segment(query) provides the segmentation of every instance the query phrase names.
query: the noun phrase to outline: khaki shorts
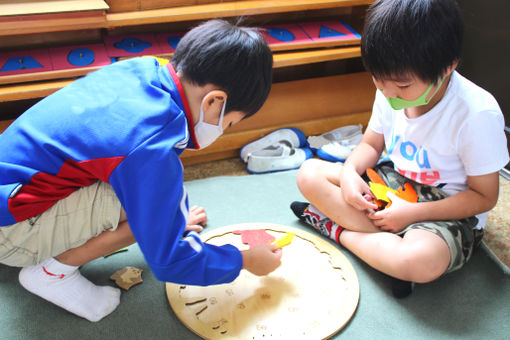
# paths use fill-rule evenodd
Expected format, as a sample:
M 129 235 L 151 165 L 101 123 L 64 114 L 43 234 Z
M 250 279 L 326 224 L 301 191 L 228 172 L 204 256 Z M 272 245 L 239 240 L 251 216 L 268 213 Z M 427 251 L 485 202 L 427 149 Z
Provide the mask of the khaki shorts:
M 42 214 L 12 225 L 0 227 L 0 262 L 10 266 L 23 267 L 33 265 L 60 254 L 72 248 L 78 247 L 94 237 L 107 230 L 112 231 L 116 230 L 120 219 L 121 205 L 111 185 L 100 181 L 88 186 L 74 192 L 69 196 L 59 201 Z

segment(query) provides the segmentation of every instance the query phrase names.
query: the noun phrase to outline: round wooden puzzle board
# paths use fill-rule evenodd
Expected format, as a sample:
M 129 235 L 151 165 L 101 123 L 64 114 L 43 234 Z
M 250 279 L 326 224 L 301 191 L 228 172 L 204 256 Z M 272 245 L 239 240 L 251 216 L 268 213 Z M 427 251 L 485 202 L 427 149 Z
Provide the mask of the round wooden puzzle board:
M 205 339 L 323 339 L 331 337 L 347 324 L 356 310 L 359 299 L 359 286 L 358 279 L 353 267 L 337 246 L 331 244 L 317 235 L 292 227 L 274 224 L 251 223 L 226 226 L 201 235 L 203 240 L 215 245 L 232 244 L 242 250 L 249 247 L 241 242 L 241 235 L 231 233 L 237 230 L 250 230 L 263 229 L 278 240 L 287 232 L 296 233 L 292 243 L 282 249 L 283 253 L 281 266 L 269 275 L 258 277 L 243 269 L 238 278 L 231 283 L 204 287 L 166 283 L 167 297 L 172 308 L 180 320 L 193 332 Z

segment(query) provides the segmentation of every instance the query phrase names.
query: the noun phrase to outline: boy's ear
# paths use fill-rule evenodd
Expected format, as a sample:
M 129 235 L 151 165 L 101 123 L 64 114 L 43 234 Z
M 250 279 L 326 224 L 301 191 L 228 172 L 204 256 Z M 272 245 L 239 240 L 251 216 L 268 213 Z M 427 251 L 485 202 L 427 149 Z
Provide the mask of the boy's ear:
M 451 75 L 451 74 L 457 67 L 459 63 L 459 60 L 455 60 L 447 69 L 447 74 L 444 76 L 446 77 L 450 75 Z
M 203 106 L 204 112 L 208 112 L 211 108 L 217 110 L 218 107 L 220 111 L 226 99 L 227 99 L 227 95 L 225 91 L 221 90 L 214 90 L 209 92 L 204 96 L 203 101 Z

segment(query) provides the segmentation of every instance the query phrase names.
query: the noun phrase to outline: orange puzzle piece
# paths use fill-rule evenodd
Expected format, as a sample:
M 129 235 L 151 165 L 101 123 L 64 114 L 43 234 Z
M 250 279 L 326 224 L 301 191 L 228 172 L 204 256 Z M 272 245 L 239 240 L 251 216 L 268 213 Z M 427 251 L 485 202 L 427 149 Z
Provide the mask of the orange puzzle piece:
M 410 202 L 414 203 L 418 201 L 418 196 L 416 192 L 410 183 L 406 183 L 396 191 L 388 187 L 380 176 L 372 169 L 368 168 L 366 171 L 367 175 L 371 181 L 369 184 L 371 189 L 373 193 L 376 198 L 375 203 L 378 207 L 380 211 L 381 210 L 387 207 L 391 206 L 391 201 L 386 195 L 388 191 L 392 192 L 398 197 Z

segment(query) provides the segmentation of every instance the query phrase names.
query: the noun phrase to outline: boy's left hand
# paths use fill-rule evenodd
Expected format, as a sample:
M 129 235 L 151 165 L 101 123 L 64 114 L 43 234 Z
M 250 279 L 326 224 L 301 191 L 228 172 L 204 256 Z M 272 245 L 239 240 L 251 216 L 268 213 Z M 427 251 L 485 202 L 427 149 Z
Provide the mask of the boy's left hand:
M 396 233 L 402 231 L 406 227 L 414 222 L 412 213 L 413 203 L 408 202 L 398 197 L 393 192 L 388 192 L 386 196 L 390 199 L 392 203 L 390 207 L 380 211 L 367 213 L 367 217 L 382 231 Z
M 196 206 L 190 207 L 187 224 L 185 230 L 188 230 L 198 232 L 202 232 L 203 228 L 207 222 L 207 215 L 205 209 L 202 207 Z

